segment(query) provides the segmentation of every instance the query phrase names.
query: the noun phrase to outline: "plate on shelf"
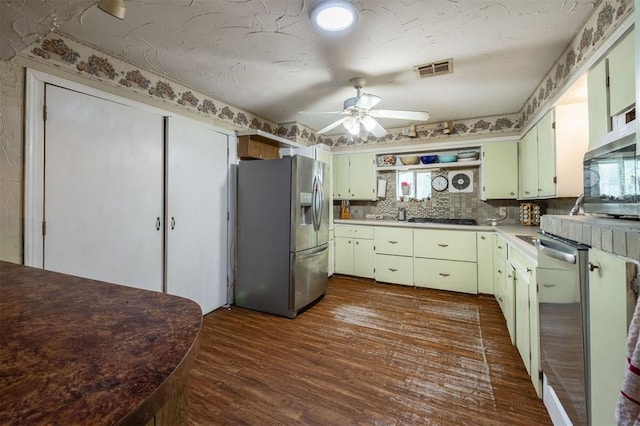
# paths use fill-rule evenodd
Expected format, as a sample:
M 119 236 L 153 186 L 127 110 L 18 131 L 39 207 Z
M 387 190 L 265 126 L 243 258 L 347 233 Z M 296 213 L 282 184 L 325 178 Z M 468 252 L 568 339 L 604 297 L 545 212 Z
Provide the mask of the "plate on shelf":
M 457 162 L 471 161 L 475 161 L 478 159 L 475 157 L 471 157 L 469 158 L 458 158 Z

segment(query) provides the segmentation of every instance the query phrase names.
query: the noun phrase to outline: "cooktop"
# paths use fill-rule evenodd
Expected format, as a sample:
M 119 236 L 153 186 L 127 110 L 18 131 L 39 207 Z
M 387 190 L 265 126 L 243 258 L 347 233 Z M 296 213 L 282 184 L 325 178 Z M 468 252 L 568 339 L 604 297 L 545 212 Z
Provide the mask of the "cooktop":
M 459 218 L 461 219 L 449 218 L 433 218 L 419 217 L 415 217 L 407 220 L 407 222 L 416 223 L 429 223 L 444 224 L 467 225 L 479 225 L 475 219 L 465 219 Z

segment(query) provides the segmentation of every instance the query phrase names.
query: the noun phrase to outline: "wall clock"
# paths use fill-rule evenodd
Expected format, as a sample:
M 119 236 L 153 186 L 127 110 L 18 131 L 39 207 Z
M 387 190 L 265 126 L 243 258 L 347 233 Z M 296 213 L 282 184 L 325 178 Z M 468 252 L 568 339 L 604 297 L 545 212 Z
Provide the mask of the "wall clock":
M 448 186 L 448 180 L 445 176 L 439 175 L 433 178 L 431 183 L 432 187 L 435 191 L 444 191 Z

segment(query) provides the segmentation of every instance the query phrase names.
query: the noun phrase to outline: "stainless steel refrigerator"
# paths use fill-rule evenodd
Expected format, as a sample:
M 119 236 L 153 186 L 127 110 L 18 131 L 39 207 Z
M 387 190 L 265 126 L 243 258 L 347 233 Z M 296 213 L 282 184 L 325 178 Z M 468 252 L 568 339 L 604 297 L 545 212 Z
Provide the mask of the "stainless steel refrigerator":
M 321 297 L 326 292 L 328 281 L 329 204 L 323 195 L 330 193 L 325 176 L 328 167 L 322 162 L 301 156 L 294 156 L 276 160 L 241 161 L 238 169 L 237 278 L 235 289 L 235 302 L 237 306 L 293 318 L 304 308 Z

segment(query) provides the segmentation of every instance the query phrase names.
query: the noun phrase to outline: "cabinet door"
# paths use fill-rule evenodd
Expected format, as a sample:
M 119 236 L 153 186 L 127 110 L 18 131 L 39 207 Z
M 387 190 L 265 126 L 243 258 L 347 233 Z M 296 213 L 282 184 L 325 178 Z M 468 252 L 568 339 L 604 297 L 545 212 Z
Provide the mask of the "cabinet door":
M 494 295 L 500 307 L 503 314 L 506 319 L 505 290 L 505 285 L 506 273 L 504 265 L 505 261 L 501 258 L 494 251 Z
M 611 116 L 619 114 L 635 103 L 635 56 L 636 52 L 634 31 L 633 30 L 628 33 L 608 55 L 609 76 L 610 84 L 609 90 L 610 98 L 610 112 Z
M 504 290 L 504 302 L 505 308 L 504 312 L 507 326 L 512 344 L 515 344 L 516 333 L 515 324 L 516 321 L 515 316 L 515 270 L 508 261 L 503 261 L 503 267 L 505 271 Z
M 471 262 L 477 262 L 476 245 L 476 237 L 475 232 L 463 231 L 437 230 L 414 230 L 414 256 L 418 257 L 448 260 L 455 260 Z
M 544 116 L 537 125 L 537 160 L 538 176 L 537 197 L 550 197 L 556 195 L 556 165 L 555 142 L 554 117 L 554 110 L 552 109 Z
M 376 254 L 375 277 L 376 281 L 413 286 L 413 272 L 414 259 L 410 257 Z
M 353 239 L 349 238 L 337 237 L 335 239 L 335 273 L 349 275 L 354 275 L 354 262 Z
M 335 155 L 333 158 L 333 199 L 349 199 L 349 155 Z
M 535 126 L 520 140 L 519 153 L 519 198 L 536 198 L 538 191 L 538 171 L 537 134 L 537 126 Z
M 523 361 L 528 374 L 531 375 L 530 331 L 529 280 L 519 269 L 515 273 L 515 334 L 516 346 Z
M 477 259 L 478 281 L 478 292 L 486 294 L 494 294 L 493 277 L 493 272 L 494 268 L 493 261 L 493 232 L 477 232 Z
M 374 255 L 373 240 L 359 239 L 354 239 L 353 264 L 353 275 L 366 278 L 374 278 Z
M 481 170 L 482 182 L 482 200 L 495 199 L 516 199 L 518 192 L 518 146 L 517 142 L 508 142 L 504 143 L 495 143 L 482 146 L 482 166 Z
M 471 262 L 464 262 L 432 259 L 414 258 L 414 283 L 416 287 L 424 287 L 443 290 L 477 294 L 477 273 L 476 264 Z
M 634 297 L 627 284 L 627 269 L 633 266 L 613 255 L 596 249 L 589 249 L 589 264 L 595 268 L 588 273 L 589 287 L 589 327 L 591 395 L 592 425 L 611 424 L 617 400 L 623 381 L 626 363 L 626 342 L 628 326 L 634 305 Z
M 350 193 L 349 195 L 350 199 L 359 200 L 376 200 L 376 194 L 375 187 L 376 183 L 375 154 L 371 153 L 365 153 L 361 154 L 354 154 L 350 155 L 349 182 Z
M 413 229 L 404 229 L 392 227 L 377 227 L 375 230 L 375 236 L 374 240 L 375 252 L 381 254 L 388 254 L 402 256 L 413 256 Z
M 187 298 L 199 303 L 204 315 L 222 306 L 227 302 L 227 173 L 228 168 L 227 153 L 227 136 L 215 131 L 210 127 L 196 122 L 170 117 L 168 123 L 167 215 L 166 248 L 167 293 Z
M 535 265 L 530 265 L 531 272 L 527 271 L 529 275 L 529 324 L 530 336 L 531 370 L 530 377 L 536 391 L 538 398 L 542 398 L 542 384 L 539 373 L 541 371 L 540 350 L 539 325 L 539 318 L 536 273 Z
M 598 148 L 601 144 L 602 138 L 609 130 L 609 113 L 607 87 L 607 60 L 603 58 L 588 74 L 587 82 L 588 88 L 588 108 L 589 130 L 589 149 Z

